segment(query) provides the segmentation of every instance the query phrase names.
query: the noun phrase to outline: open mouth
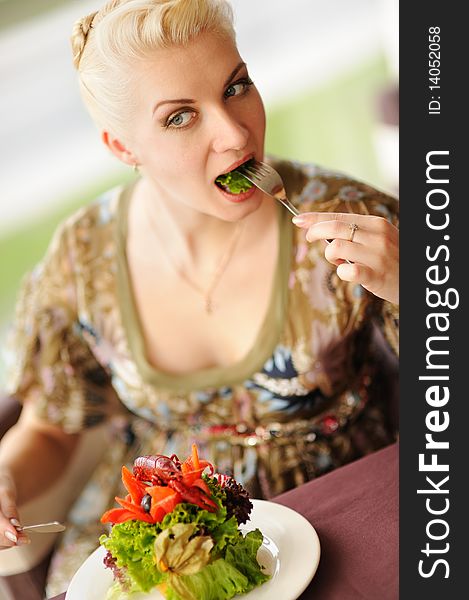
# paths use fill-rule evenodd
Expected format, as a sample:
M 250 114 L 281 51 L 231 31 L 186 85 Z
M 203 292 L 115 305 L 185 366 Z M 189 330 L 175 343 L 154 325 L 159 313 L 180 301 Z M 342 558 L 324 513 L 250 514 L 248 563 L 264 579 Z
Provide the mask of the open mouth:
M 246 161 L 229 172 L 221 175 L 216 178 L 215 183 L 222 190 L 231 194 L 240 194 L 246 192 L 253 187 L 253 184 L 237 170 L 244 165 L 248 165 L 255 160 L 251 158 Z

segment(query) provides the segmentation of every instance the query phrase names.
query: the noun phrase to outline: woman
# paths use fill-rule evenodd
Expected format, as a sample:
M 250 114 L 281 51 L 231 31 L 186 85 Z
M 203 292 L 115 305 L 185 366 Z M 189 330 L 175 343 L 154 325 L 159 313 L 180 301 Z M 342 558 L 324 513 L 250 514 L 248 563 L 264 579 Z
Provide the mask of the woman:
M 395 311 L 398 300 L 398 234 L 395 224 L 396 201 L 365 185 L 314 166 L 272 161 L 284 180 L 290 199 L 303 214 L 292 223 L 285 209 L 255 187 L 241 194 L 228 193 L 215 180 L 252 158 L 264 160 L 265 117 L 262 101 L 236 48 L 230 5 L 221 0 L 113 0 L 75 25 L 72 43 L 83 98 L 109 150 L 120 160 L 139 171 L 140 177 L 130 186 L 110 192 L 66 221 L 58 230 L 44 260 L 26 281 L 18 307 L 10 391 L 25 400 L 21 420 L 3 442 L 0 454 L 0 546 L 8 548 L 28 541 L 17 529 L 23 503 L 47 490 L 67 469 L 85 432 L 100 427 L 106 443 L 99 464 L 70 520 L 51 571 L 49 593 L 59 593 L 87 554 L 97 545 L 99 514 L 114 503 L 121 465 L 141 453 L 185 454 L 195 439 L 203 455 L 245 484 L 254 496 L 268 498 L 392 441 L 383 408 L 368 399 L 378 373 L 372 347 L 373 329 L 377 324 L 391 345 L 397 348 Z

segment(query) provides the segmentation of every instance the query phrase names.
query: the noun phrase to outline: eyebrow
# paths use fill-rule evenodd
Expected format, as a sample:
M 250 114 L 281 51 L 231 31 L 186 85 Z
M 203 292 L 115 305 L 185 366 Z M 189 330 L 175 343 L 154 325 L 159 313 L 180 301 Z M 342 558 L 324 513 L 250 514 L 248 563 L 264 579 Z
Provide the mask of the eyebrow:
M 152 113 L 153 115 L 160 106 L 167 104 L 195 104 L 196 100 L 188 98 L 181 98 L 175 99 L 165 100 L 158 102 L 153 109 Z M 225 88 L 234 78 L 241 69 L 247 66 L 245 62 L 241 61 L 230 74 L 226 81 L 223 83 Z
M 225 88 L 234 78 L 240 70 L 244 67 L 246 67 L 246 63 L 242 61 L 235 67 L 235 68 L 231 73 L 227 79 L 224 84 Z

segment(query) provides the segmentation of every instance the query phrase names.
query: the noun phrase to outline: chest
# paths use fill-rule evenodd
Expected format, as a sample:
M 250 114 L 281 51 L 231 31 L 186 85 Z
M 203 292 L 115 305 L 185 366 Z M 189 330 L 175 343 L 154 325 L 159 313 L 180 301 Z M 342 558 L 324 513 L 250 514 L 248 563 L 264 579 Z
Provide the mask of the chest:
M 144 341 L 147 361 L 157 369 L 173 374 L 186 373 L 213 367 L 227 367 L 240 361 L 247 355 L 255 343 L 266 318 L 275 291 L 278 260 L 278 232 L 274 229 L 269 233 L 251 244 L 250 251 L 234 256 L 214 286 L 212 281 L 204 282 L 180 276 L 161 255 L 150 261 L 143 261 L 131 252 L 128 253 L 128 264 L 133 297 Z M 207 302 L 211 303 L 211 311 L 207 312 Z

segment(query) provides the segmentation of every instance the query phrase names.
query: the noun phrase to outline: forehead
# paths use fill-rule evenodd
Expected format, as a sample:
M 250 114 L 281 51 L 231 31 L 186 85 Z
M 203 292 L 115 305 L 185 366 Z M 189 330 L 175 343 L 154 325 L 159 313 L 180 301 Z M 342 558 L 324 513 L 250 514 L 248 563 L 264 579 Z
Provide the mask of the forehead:
M 185 46 L 178 46 L 154 50 L 143 62 L 136 66 L 139 83 L 139 95 L 144 103 L 173 98 L 191 97 L 196 99 L 204 91 L 215 89 L 219 90 L 229 75 L 242 59 L 234 42 L 228 36 L 211 33 L 203 33 Z

